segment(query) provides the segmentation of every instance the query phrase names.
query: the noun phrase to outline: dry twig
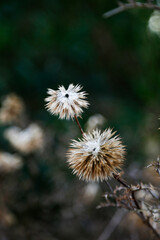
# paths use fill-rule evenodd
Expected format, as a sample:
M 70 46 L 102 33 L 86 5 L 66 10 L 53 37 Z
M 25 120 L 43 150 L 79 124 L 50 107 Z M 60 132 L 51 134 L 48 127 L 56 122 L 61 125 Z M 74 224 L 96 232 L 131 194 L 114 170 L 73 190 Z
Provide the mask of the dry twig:
M 147 192 L 150 193 L 153 198 L 156 199 L 156 196 L 154 196 L 153 191 L 156 190 L 152 185 L 146 185 L 142 184 L 142 183 L 135 186 L 133 185 L 129 185 L 117 174 L 113 174 L 114 178 L 124 187 L 116 187 L 116 188 L 113 193 L 107 193 L 105 196 L 106 202 L 107 203 L 99 206 L 100 207 L 106 207 L 113 206 L 119 208 L 124 208 L 130 211 L 134 211 L 142 220 L 152 231 L 159 240 L 160 238 L 160 236 L 156 229 L 154 228 L 150 222 L 150 218 L 145 216 L 144 210 L 142 209 L 141 205 L 135 195 L 135 193 L 142 190 Z M 150 209 L 148 208 L 152 217 L 153 214 L 158 208 L 150 206 Z M 140 203 L 142 202 L 141 200 Z
M 121 3 L 119 3 L 119 7 L 118 7 L 107 12 L 103 14 L 104 19 L 105 18 L 108 18 L 120 13 L 127 10 L 132 9 L 140 8 L 142 9 L 159 10 L 160 12 L 160 6 L 152 3 L 153 2 L 149 1 L 145 3 L 139 2 L 132 0 L 128 0 L 128 3 L 119 2 Z

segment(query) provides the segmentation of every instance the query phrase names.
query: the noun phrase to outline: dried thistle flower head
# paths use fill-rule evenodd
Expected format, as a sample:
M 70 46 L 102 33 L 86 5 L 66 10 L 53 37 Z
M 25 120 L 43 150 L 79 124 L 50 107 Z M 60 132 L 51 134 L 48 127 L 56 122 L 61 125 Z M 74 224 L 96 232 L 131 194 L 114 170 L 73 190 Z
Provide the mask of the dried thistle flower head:
M 21 157 L 15 154 L 11 154 L 6 152 L 0 152 L 0 172 L 8 172 L 6 173 L 19 169 L 22 165 L 22 161 Z
M 66 88 L 65 90 L 64 86 L 59 86 L 58 90 L 57 91 L 50 89 L 48 89 L 48 94 L 51 95 L 44 100 L 47 102 L 46 107 L 48 111 L 52 114 L 59 115 L 59 118 L 62 119 L 66 118 L 67 119 L 73 119 L 74 115 L 80 116 L 82 112 L 83 112 L 82 107 L 87 108 L 89 104 L 88 103 L 85 99 L 86 99 L 86 94 L 84 91 L 82 92 L 79 91 L 83 88 L 79 85 L 74 86 L 73 84 L 70 84 L 67 90 Z
M 119 136 L 114 136 L 116 132 L 112 132 L 110 128 L 101 133 L 99 130 L 95 130 L 92 132 L 87 133 L 89 134 L 84 134 L 83 138 L 78 141 L 74 140 L 72 141 L 71 146 L 67 154 L 68 162 L 71 169 L 73 169 L 73 173 L 77 175 L 82 179 L 88 181 L 92 180 L 93 181 L 102 181 L 113 175 L 111 173 L 117 173 L 117 169 L 121 169 L 122 164 L 124 159 L 125 148 L 122 144 L 121 140 Z
M 18 127 L 11 127 L 4 132 L 4 134 L 5 138 L 9 141 L 12 146 L 19 151 L 25 154 L 28 154 L 36 151 L 42 148 L 44 143 L 44 134 L 42 129 L 36 124 L 32 124 L 27 127 L 29 128 L 23 129 L 23 130 Z
M 19 119 L 23 113 L 24 111 L 24 104 L 21 98 L 16 95 L 17 94 L 12 93 L 12 94 L 7 95 L 4 99 L 2 103 L 2 106 L 0 110 L 0 122 L 4 124 L 8 124 L 19 121 Z

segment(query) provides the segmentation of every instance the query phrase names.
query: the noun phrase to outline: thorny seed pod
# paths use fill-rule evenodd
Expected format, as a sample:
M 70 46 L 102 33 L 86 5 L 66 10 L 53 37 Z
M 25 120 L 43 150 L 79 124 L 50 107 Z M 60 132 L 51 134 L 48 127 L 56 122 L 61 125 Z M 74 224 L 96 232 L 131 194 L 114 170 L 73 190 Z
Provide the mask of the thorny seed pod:
M 102 133 L 98 130 L 93 130 L 93 132 L 89 132 L 88 134 L 84 134 L 82 139 L 79 139 L 79 141 L 73 140 L 67 154 L 68 161 L 70 169 L 73 169 L 73 173 L 79 176 L 79 178 L 88 181 L 92 180 L 93 181 L 102 181 L 109 178 L 113 173 L 117 173 L 117 169 L 121 169 L 124 160 L 125 148 L 122 144 L 121 140 L 119 136 L 114 136 L 116 132 L 112 132 L 110 128 Z

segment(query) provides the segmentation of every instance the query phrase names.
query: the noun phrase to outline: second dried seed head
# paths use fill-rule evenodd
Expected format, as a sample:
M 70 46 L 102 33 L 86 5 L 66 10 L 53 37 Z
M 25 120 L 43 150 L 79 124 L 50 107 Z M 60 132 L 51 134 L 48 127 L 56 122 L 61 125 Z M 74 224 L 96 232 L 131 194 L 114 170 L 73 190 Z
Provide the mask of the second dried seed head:
M 73 140 L 67 154 L 68 162 L 71 169 L 73 169 L 73 173 L 77 175 L 82 179 L 88 181 L 92 180 L 93 181 L 101 181 L 106 180 L 114 173 L 116 174 L 118 169 L 121 169 L 124 159 L 125 152 L 125 148 L 121 141 L 120 136 L 115 136 L 115 132 L 114 132 L 109 128 L 102 133 L 98 130 L 94 130 L 88 134 L 84 134 L 83 138 L 78 141 Z

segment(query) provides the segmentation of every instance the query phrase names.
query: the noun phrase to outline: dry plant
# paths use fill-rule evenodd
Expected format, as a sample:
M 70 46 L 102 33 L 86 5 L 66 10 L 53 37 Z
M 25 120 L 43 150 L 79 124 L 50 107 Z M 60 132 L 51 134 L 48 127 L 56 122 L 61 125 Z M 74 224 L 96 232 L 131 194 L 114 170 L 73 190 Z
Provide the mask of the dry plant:
M 0 111 L 0 124 L 5 125 L 12 125 L 4 130 L 4 138 L 6 138 L 13 148 L 22 154 L 26 155 L 29 154 L 33 153 L 40 150 L 41 149 L 43 149 L 44 143 L 44 132 L 42 128 L 36 123 L 28 123 L 30 122 L 25 112 L 26 108 L 24 103 L 22 99 L 20 97 L 13 93 L 12 93 L 5 96 L 2 101 Z M 1 167 L 1 160 L 2 158 L 0 156 L 0 169 Z M 9 152 L 7 156 L 10 156 Z M 4 160 L 4 155 L 3 158 Z
M 8 152 L 8 148 L 7 150 L 0 149 L 0 184 L 1 188 L 0 205 L 0 222 L 1 228 L 12 225 L 16 222 L 16 216 L 13 210 L 8 206 L 7 201 L 7 195 L 11 193 L 8 192 L 8 188 L 13 188 L 6 182 L 13 178 L 14 178 L 15 174 L 20 174 L 20 170 L 21 172 L 27 166 L 31 174 L 35 174 L 36 170 L 34 168 L 33 157 L 39 157 L 38 153 L 42 153 L 45 141 L 44 137 L 44 130 L 39 124 L 31 122 L 26 113 L 26 107 L 21 97 L 18 96 L 14 93 L 10 93 L 2 98 L 0 110 L 0 123 L 3 127 L 3 137 L 7 140 L 9 144 L 9 148 L 13 152 Z M 15 184 L 14 179 L 13 180 L 13 185 Z
M 78 175 L 79 178 L 86 181 L 102 181 L 106 182 L 109 188 L 108 192 L 104 194 L 105 199 L 105 203 L 99 205 L 99 207 L 113 207 L 126 209 L 137 214 L 144 224 L 149 227 L 158 239 L 160 239 L 160 190 L 154 187 L 150 184 L 146 184 L 140 183 L 135 185 L 128 184 L 122 177 L 122 167 L 125 156 L 125 148 L 120 137 L 116 135 L 110 128 L 102 132 L 97 129 L 87 133 L 84 132 L 77 118 L 81 116 L 82 111 L 81 107 L 87 107 L 88 103 L 86 100 L 86 92 L 80 92 L 82 86 L 70 84 L 67 90 L 63 86 L 59 87 L 57 91 L 49 89 L 48 92 L 51 95 L 44 100 L 47 102 L 46 109 L 52 114 L 59 115 L 60 118 L 72 119 L 74 118 L 83 137 L 77 140 L 72 140 L 70 147 L 67 153 L 67 161 L 74 174 Z M 159 159 L 155 162 L 151 163 L 148 167 L 154 167 L 157 173 L 159 174 Z M 109 178 L 114 178 L 120 185 L 113 189 L 109 182 Z
M 23 129 L 19 128 L 20 127 L 14 126 L 10 127 L 4 131 L 4 136 L 15 149 L 24 154 L 29 154 L 39 150 L 43 148 L 44 142 L 44 134 L 42 129 L 38 124 L 32 123 L 27 128 Z
M 142 2 L 133 0 L 127 0 L 127 2 L 126 3 L 118 1 L 118 5 L 119 5 L 118 7 L 107 12 L 103 14 L 104 19 L 105 18 L 108 18 L 120 13 L 127 10 L 132 9 L 140 8 L 143 9 L 158 10 L 160 11 L 160 7 L 158 3 L 158 2 L 157 0 L 157 5 L 154 0 L 147 0 L 146 2 Z
M 0 173 L 9 173 L 18 169 L 21 168 L 22 164 L 22 160 L 21 156 L 20 156 L 16 154 L 12 154 L 5 152 L 0 152 Z
M 24 103 L 20 97 L 13 93 L 11 93 L 4 97 L 4 98 L 1 105 L 0 112 L 0 123 L 2 124 L 6 124 L 19 123 L 19 122 L 22 117 L 24 113 L 24 109 L 25 109 Z

